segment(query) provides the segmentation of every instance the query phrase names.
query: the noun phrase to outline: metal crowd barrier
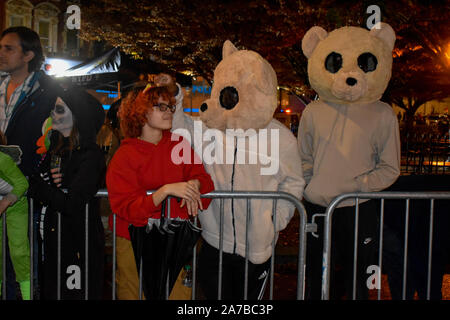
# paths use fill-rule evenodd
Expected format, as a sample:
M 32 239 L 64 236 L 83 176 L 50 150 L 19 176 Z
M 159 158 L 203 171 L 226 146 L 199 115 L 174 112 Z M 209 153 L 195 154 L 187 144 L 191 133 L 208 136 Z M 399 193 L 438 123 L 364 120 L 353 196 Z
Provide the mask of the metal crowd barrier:
M 450 171 L 450 147 L 449 132 L 429 132 L 418 131 L 416 132 L 406 133 L 406 135 L 401 134 L 401 145 L 405 147 L 402 149 L 402 173 L 423 174 L 448 174 Z
M 277 200 L 286 200 L 291 202 L 296 208 L 300 216 L 299 233 L 299 243 L 297 281 L 297 299 L 304 300 L 304 281 L 305 279 L 304 270 L 306 255 L 306 243 L 307 221 L 306 211 L 302 203 L 295 197 L 289 193 L 281 192 L 258 192 L 236 191 L 231 192 L 227 191 L 215 191 L 203 196 L 206 198 L 220 199 L 220 211 L 219 260 L 219 278 L 218 299 L 221 300 L 222 278 L 222 265 L 223 243 L 223 222 L 224 212 L 223 207 L 224 199 L 247 199 L 246 228 L 246 246 L 245 269 L 246 270 L 245 279 L 244 299 L 247 300 L 248 258 L 248 235 L 249 219 L 251 210 L 250 199 L 273 199 L 272 211 L 272 215 L 274 223 L 274 232 L 276 229 L 276 206 Z M 270 274 L 270 280 L 269 299 L 273 300 L 273 290 L 274 272 L 275 252 L 276 240 L 274 236 L 272 246 L 272 250 Z
M 30 300 L 34 300 L 34 256 L 35 252 L 34 247 L 34 222 L 34 200 L 29 198 L 29 226 L 28 230 L 30 249 Z M 89 248 L 88 244 L 89 236 L 88 220 L 89 210 L 89 205 L 86 203 L 85 210 L 85 268 L 84 272 L 85 274 L 85 300 L 87 300 L 89 291 L 88 280 L 89 269 L 88 266 L 88 256 Z M 2 258 L 3 262 L 2 269 L 3 280 L 2 291 L 2 300 L 6 300 L 6 233 L 6 218 L 6 212 L 1 215 L 3 232 L 2 235 Z M 59 212 L 57 223 L 58 227 L 57 236 L 58 241 L 57 242 L 57 300 L 61 300 L 61 221 L 61 215 Z M 38 228 L 38 234 L 39 232 L 39 226 Z
M 300 216 L 299 235 L 299 244 L 297 284 L 297 299 L 304 299 L 304 269 L 306 254 L 306 241 L 307 223 L 306 212 L 301 202 L 291 194 L 283 192 L 277 192 L 229 191 L 215 191 L 201 196 L 203 198 L 220 199 L 220 229 L 219 242 L 220 242 L 219 255 L 218 300 L 221 300 L 222 282 L 222 267 L 223 245 L 224 208 L 223 204 L 225 199 L 247 199 L 247 208 L 246 217 L 248 222 L 250 216 L 251 208 L 250 199 L 273 199 L 273 211 L 274 230 L 276 230 L 276 204 L 277 200 L 286 200 L 292 203 L 298 211 Z M 112 298 L 114 301 L 116 294 L 115 276 L 116 272 L 116 220 L 114 214 L 113 219 L 113 272 Z M 197 251 L 195 246 L 193 250 L 193 266 L 192 270 L 193 274 L 192 289 L 191 299 L 196 299 L 196 282 L 197 260 Z M 273 299 L 274 264 L 275 258 L 275 237 L 272 246 L 272 251 L 270 277 L 269 299 Z M 247 300 L 248 288 L 247 284 L 248 280 L 248 250 L 246 252 L 245 262 L 244 293 L 244 299 Z M 142 299 L 142 272 L 143 264 L 141 260 L 139 275 L 139 298 Z M 103 197 L 107 197 L 107 190 L 102 190 L 97 193 L 97 196 Z M 248 230 L 249 225 L 247 222 L 246 229 L 246 248 L 248 249 Z M 166 293 L 166 300 L 170 296 L 167 288 Z M 170 218 L 170 206 L 168 206 L 168 215 Z M 152 191 L 146 193 L 150 195 Z
M 285 192 L 239 191 L 215 191 L 201 196 L 204 198 L 208 198 L 220 200 L 220 217 L 221 221 L 220 232 L 219 267 L 218 299 L 221 300 L 222 278 L 223 232 L 224 199 L 247 199 L 247 222 L 249 221 L 251 209 L 251 199 L 273 199 L 273 211 L 274 230 L 276 230 L 276 205 L 278 200 L 285 200 L 291 202 L 296 208 L 300 216 L 299 235 L 299 244 L 297 286 L 297 299 L 304 299 L 304 279 L 305 281 L 304 269 L 306 254 L 306 243 L 307 221 L 306 212 L 302 203 L 297 198 L 290 194 Z M 33 199 L 30 199 L 29 206 L 29 219 L 30 226 L 29 230 L 30 252 L 30 276 L 31 282 L 30 289 L 31 293 L 30 295 L 33 300 L 34 258 L 34 221 L 33 217 L 34 209 L 34 204 Z M 89 266 L 88 268 L 89 246 L 88 218 L 89 212 L 89 207 L 86 203 L 85 218 L 85 268 L 84 272 L 85 276 L 85 299 L 87 300 L 89 291 L 88 282 Z M 57 247 L 57 299 L 61 300 L 61 214 L 58 214 Z M 113 231 L 112 240 L 113 244 L 112 257 L 112 299 L 116 300 L 116 285 L 115 281 L 116 275 L 116 218 L 114 213 L 113 218 Z M 248 287 L 248 230 L 249 224 L 247 223 L 246 228 L 246 243 L 244 299 L 247 299 Z M 271 261 L 269 298 L 273 300 L 274 265 L 275 259 L 275 248 L 276 242 L 274 237 Z M 193 248 L 193 264 L 192 299 L 196 299 L 196 284 L 197 256 L 196 247 Z M 139 298 L 142 299 L 142 262 L 139 273 Z M 97 192 L 96 196 L 107 198 L 108 194 L 106 189 L 102 189 Z M 6 255 L 3 254 L 3 280 L 6 280 Z M 4 253 L 6 245 L 6 233 L 3 231 L 2 248 Z M 4 281 L 2 298 L 6 300 L 6 283 Z M 3 219 L 3 230 L 6 230 L 6 219 Z M 168 215 L 170 218 L 170 204 L 168 207 Z M 166 295 L 168 299 L 169 293 L 167 288 Z M 152 191 L 146 193 L 150 195 Z M 3 213 L 3 217 L 7 216 Z
M 405 223 L 405 228 L 403 260 L 402 300 L 406 299 L 407 268 L 408 260 L 408 233 L 410 206 L 410 199 L 423 199 L 430 200 L 430 222 L 429 231 L 428 254 L 427 293 L 427 299 L 430 300 L 430 291 L 432 263 L 433 230 L 434 208 L 434 200 L 446 200 L 450 199 L 450 192 L 376 192 L 374 193 L 354 193 L 342 194 L 334 199 L 327 208 L 325 215 L 324 232 L 323 266 L 322 271 L 322 300 L 328 300 L 330 288 L 330 274 L 332 223 L 333 214 L 339 203 L 347 199 L 356 199 L 355 212 L 355 223 L 353 259 L 353 291 L 352 299 L 356 299 L 357 246 L 358 235 L 359 199 L 381 199 L 380 214 L 380 224 L 378 265 L 379 269 L 378 300 L 380 300 L 381 288 L 383 241 L 384 211 L 384 199 L 406 200 Z
M 322 299 L 329 300 L 332 222 L 333 214 L 339 203 L 347 199 L 356 199 L 355 214 L 355 241 L 353 255 L 353 299 L 356 299 L 356 282 L 357 246 L 356 242 L 358 231 L 359 199 L 381 199 L 380 214 L 379 247 L 378 257 L 379 269 L 378 281 L 381 281 L 383 244 L 384 202 L 387 199 L 397 200 L 402 199 L 406 200 L 403 269 L 402 298 L 405 299 L 406 293 L 407 266 L 408 260 L 408 234 L 410 203 L 411 199 L 430 200 L 430 218 L 428 252 L 427 299 L 430 299 L 430 290 L 432 259 L 434 204 L 434 200 L 450 200 L 450 192 L 378 192 L 374 193 L 349 193 L 338 196 L 331 202 L 326 211 L 324 225 L 324 238 L 322 280 Z M 285 200 L 291 202 L 296 208 L 300 216 L 299 235 L 298 267 L 297 274 L 297 299 L 304 299 L 305 293 L 305 276 L 304 271 L 306 262 L 306 232 L 316 231 L 314 223 L 307 223 L 306 212 L 302 203 L 291 194 L 282 192 L 224 191 L 216 191 L 201 196 L 220 201 L 220 217 L 221 221 L 220 230 L 218 298 L 221 299 L 222 273 L 224 199 L 247 199 L 247 223 L 251 210 L 251 199 L 273 199 L 273 220 L 276 225 L 276 204 L 278 200 Z M 88 278 L 89 270 L 88 266 L 89 242 L 88 222 L 89 206 L 86 204 L 85 215 L 85 250 L 86 260 L 84 272 L 85 276 L 85 299 L 88 299 Z M 112 299 L 115 300 L 116 294 L 116 285 L 115 281 L 116 269 L 116 220 L 114 214 L 113 220 L 112 240 L 113 244 L 112 261 Z M 6 245 L 6 232 L 3 232 L 2 240 L 3 280 L 2 298 L 6 300 L 6 257 L 5 253 Z M 58 286 L 57 299 L 61 299 L 61 237 L 60 230 L 58 226 L 58 273 L 57 278 Z M 34 271 L 34 228 L 29 227 L 30 251 L 30 278 L 33 279 Z M 269 299 L 273 300 L 274 265 L 275 261 L 275 240 L 274 238 L 271 261 Z M 196 299 L 196 283 L 197 257 L 196 246 L 193 250 L 193 269 L 192 299 Z M 247 299 L 248 261 L 248 250 L 246 250 L 245 265 L 246 274 L 244 280 L 244 298 Z M 30 198 L 30 227 L 34 224 L 33 218 L 34 204 Z M 139 275 L 140 299 L 142 299 L 142 263 Z M 108 194 L 106 190 L 102 188 L 95 196 L 107 198 Z M 3 230 L 6 231 L 6 215 L 2 214 L 2 221 Z M 33 300 L 33 281 L 31 281 L 30 292 Z M 378 299 L 380 299 L 381 289 L 379 284 L 378 289 Z M 57 220 L 60 227 L 61 214 Z M 248 249 L 248 236 L 245 243 Z M 168 290 L 165 297 L 169 296 Z M 248 235 L 248 223 L 246 229 Z M 151 194 L 152 190 L 146 193 Z

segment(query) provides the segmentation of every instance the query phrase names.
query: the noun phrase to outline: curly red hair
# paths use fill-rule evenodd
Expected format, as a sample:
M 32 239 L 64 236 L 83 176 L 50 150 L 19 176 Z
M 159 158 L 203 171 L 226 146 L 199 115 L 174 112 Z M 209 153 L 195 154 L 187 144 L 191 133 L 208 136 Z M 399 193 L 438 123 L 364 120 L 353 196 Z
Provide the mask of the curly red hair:
M 136 138 L 140 136 L 142 132 L 142 129 L 147 120 L 147 114 L 153 110 L 152 106 L 158 103 L 159 96 L 168 100 L 170 104 L 175 104 L 175 100 L 165 87 L 153 87 L 142 90 L 134 90 L 130 92 L 122 102 L 117 116 L 120 118 L 120 126 L 123 133 L 126 138 Z

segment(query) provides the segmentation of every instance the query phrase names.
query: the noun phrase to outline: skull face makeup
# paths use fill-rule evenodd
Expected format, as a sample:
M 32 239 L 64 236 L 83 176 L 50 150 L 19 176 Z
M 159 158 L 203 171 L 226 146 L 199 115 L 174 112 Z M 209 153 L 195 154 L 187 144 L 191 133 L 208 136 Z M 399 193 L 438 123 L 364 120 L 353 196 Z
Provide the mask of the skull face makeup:
M 50 115 L 52 119 L 52 129 L 60 132 L 64 137 L 68 137 L 70 135 L 73 125 L 73 117 L 71 111 L 62 99 L 59 96 L 56 101 L 55 106 Z

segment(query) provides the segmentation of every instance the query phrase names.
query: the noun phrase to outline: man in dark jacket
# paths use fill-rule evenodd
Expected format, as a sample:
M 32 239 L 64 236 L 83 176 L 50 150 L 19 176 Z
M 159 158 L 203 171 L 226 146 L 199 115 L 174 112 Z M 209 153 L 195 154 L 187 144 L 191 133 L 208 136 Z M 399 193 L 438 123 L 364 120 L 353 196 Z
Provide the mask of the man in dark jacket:
M 40 69 L 44 59 L 42 48 L 38 34 L 29 28 L 23 27 L 12 27 L 3 31 L 0 40 L 0 70 L 9 75 L 0 82 L 0 130 L 6 135 L 8 145 L 19 145 L 23 153 L 22 161 L 19 167 L 26 177 L 30 176 L 39 163 L 40 157 L 36 152 L 37 148 L 36 143 L 38 139 L 42 134 L 42 127 L 45 120 L 54 106 L 58 94 L 62 89 L 49 77 L 44 74 Z M 36 240 L 39 215 L 35 214 L 34 229 L 35 240 L 33 249 L 35 253 L 34 271 L 35 279 L 37 274 L 38 245 Z M 15 291 L 10 288 L 9 292 Z
M 19 167 L 26 176 L 30 176 L 33 170 L 38 164 L 40 158 L 36 151 L 36 142 L 42 134 L 42 126 L 56 102 L 56 98 L 60 93 L 62 88 L 40 70 L 44 58 L 39 37 L 34 31 L 25 27 L 12 27 L 2 32 L 0 43 L 0 70 L 10 74 L 0 84 L 0 128 L 6 135 L 8 144 L 19 145 L 23 152 L 22 161 Z

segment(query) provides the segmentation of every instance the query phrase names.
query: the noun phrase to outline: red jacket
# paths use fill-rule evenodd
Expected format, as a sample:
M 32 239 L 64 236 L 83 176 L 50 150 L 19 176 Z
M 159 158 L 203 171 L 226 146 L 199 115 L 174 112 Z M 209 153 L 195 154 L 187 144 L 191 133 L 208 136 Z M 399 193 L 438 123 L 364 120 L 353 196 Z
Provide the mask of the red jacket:
M 187 141 L 169 131 L 164 131 L 161 141 L 157 145 L 135 138 L 124 139 L 112 159 L 108 167 L 106 181 L 111 209 L 116 215 L 116 235 L 130 240 L 128 229 L 129 224 L 136 226 L 145 226 L 149 218 L 160 218 L 161 204 L 155 207 L 152 195 L 147 196 L 146 191 L 155 190 L 166 184 L 187 181 L 193 179 L 199 179 L 201 186 L 200 192 L 204 194 L 214 190 L 214 185 L 209 174 L 205 170 L 202 164 L 194 164 L 194 157 L 197 157 Z M 188 217 L 186 206 L 180 209 L 180 204 L 175 198 L 171 198 L 171 218 L 179 217 L 184 218 Z M 176 146 L 173 153 L 183 158 L 183 150 L 190 150 L 190 164 L 186 163 L 176 164 L 171 160 L 172 150 Z M 203 208 L 205 209 L 209 206 L 211 199 L 202 199 Z M 109 220 L 109 224 L 112 230 L 112 214 Z M 170 141 L 173 135 L 176 141 Z

